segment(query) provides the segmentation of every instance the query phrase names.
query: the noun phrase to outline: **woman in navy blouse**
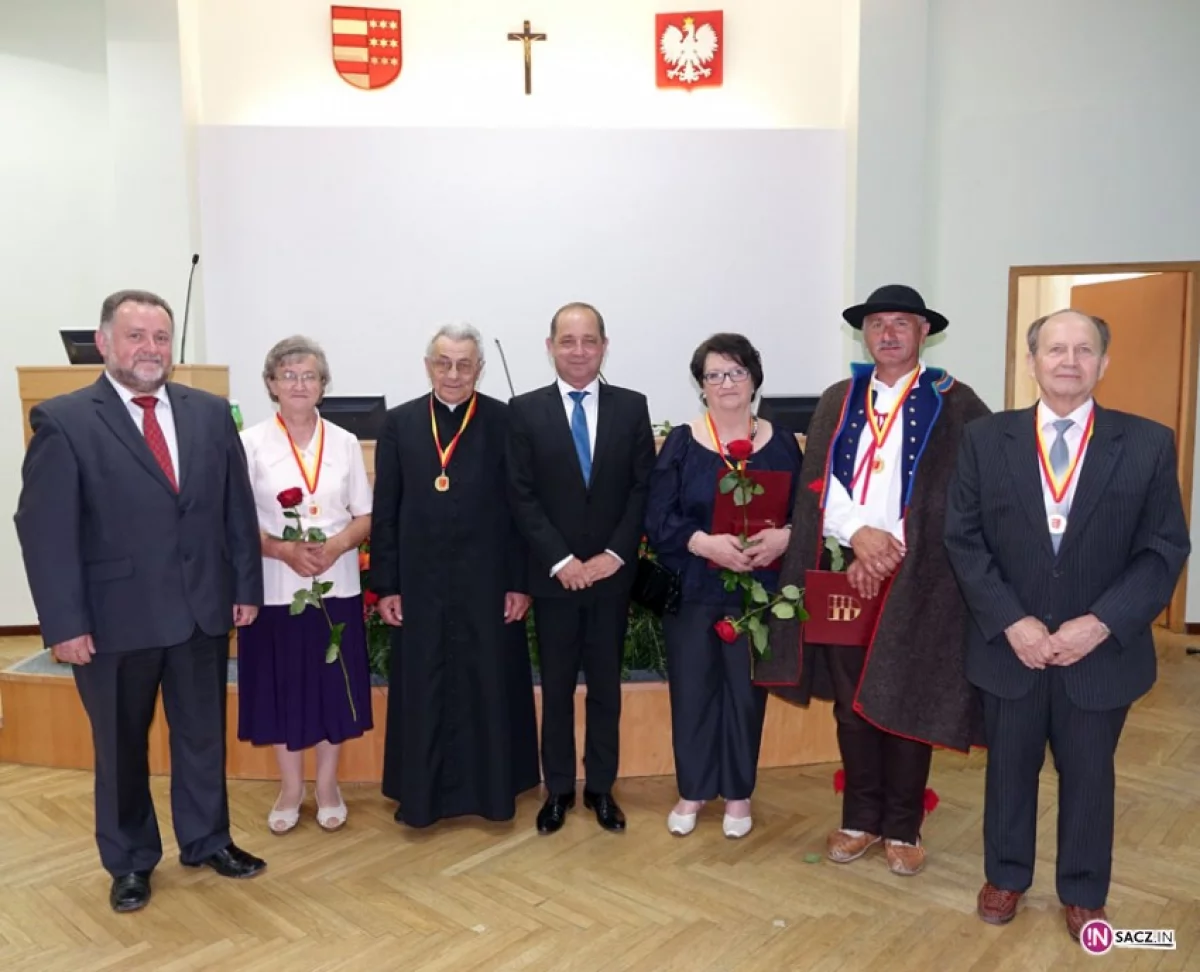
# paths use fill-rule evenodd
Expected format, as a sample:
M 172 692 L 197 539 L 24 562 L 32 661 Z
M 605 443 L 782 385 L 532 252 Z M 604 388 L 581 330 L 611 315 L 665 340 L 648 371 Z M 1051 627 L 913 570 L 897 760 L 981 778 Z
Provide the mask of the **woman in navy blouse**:
M 767 694 L 751 682 L 750 648 L 744 635 L 729 645 L 717 638 L 713 625 L 724 616 L 742 614 L 741 591 L 725 592 L 719 568 L 752 573 L 772 592 L 778 588 L 778 571 L 764 569 L 782 556 L 789 542 L 790 526 L 783 524 L 754 534 L 745 550 L 736 535 L 710 533 L 717 482 L 728 468 L 725 448 L 730 441 L 750 439 L 754 448 L 749 470 L 790 472 L 793 498 L 799 478 L 802 456 L 795 436 L 754 415 L 753 404 L 764 377 L 759 353 L 743 335 L 717 333 L 695 349 L 690 372 L 701 389 L 706 412 L 688 424 L 672 429 L 662 448 L 650 483 L 645 532 L 661 563 L 681 576 L 682 598 L 679 613 L 664 617 L 676 772 L 680 799 L 667 818 L 670 832 L 682 836 L 691 833 L 703 804 L 720 796 L 725 799 L 724 834 L 735 839 L 746 835 L 752 827 L 750 798 L 754 789 Z

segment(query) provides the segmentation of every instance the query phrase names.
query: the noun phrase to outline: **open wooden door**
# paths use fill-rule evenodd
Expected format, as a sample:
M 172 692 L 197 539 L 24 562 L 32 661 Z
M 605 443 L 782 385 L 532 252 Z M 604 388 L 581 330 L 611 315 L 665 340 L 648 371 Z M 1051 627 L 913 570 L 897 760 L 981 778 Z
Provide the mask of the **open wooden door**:
M 1094 393 L 1098 404 L 1156 420 L 1174 431 L 1177 450 L 1181 451 L 1181 435 L 1193 418 L 1184 414 L 1191 402 L 1186 390 L 1189 345 L 1186 325 L 1189 273 L 1165 272 L 1128 279 L 1077 286 L 1071 289 L 1071 307 L 1106 320 L 1112 331 L 1109 368 Z M 1157 621 L 1175 630 L 1183 630 L 1185 581 L 1182 576 L 1170 606 Z M 1180 469 L 1181 484 L 1191 480 L 1185 477 Z

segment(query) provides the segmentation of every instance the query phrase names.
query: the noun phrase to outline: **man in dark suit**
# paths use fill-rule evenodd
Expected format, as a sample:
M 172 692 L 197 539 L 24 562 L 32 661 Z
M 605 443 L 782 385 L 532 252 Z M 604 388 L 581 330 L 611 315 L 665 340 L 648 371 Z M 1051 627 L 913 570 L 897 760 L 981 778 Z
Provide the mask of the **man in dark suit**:
M 988 754 L 984 824 L 986 882 L 977 897 L 980 918 L 999 925 L 1011 920 L 1033 876 L 1039 776 L 1048 740 L 1060 778 L 1056 885 L 1070 935 L 1077 938 L 1086 922 L 1103 917 L 1110 882 L 1114 820 L 1114 754 L 1130 705 L 1152 687 L 1157 671 L 1151 624 L 1167 604 L 1191 547 L 1178 485 L 1176 452 L 1171 431 L 1149 420 L 1097 406 L 1091 396 L 1108 363 L 1109 326 L 1100 319 L 1065 310 L 1034 322 L 1028 331 L 1029 363 L 1041 395 L 1036 407 L 986 417 L 968 426 L 949 493 L 945 535 L 947 550 L 972 615 L 966 658 L 966 677 L 981 690 Z
M 166 381 L 172 362 L 173 316 L 165 300 L 145 291 L 121 291 L 105 299 L 96 338 L 106 369 L 94 385 L 43 403 L 31 411 L 32 438 L 23 467 L 23 485 L 15 520 L 43 639 L 59 662 L 70 664 L 92 727 L 95 758 L 96 836 L 103 865 L 113 878 L 109 901 L 116 912 L 136 911 L 150 901 L 150 874 L 161 858 L 162 846 L 149 786 L 148 735 L 160 686 L 170 731 L 172 814 L 182 864 L 208 867 L 227 877 L 252 877 L 266 865 L 231 842 L 225 776 L 225 717 L 229 630 L 253 621 L 263 596 L 259 530 L 241 443 L 225 399 Z
M 559 377 L 553 385 L 512 399 L 507 463 L 510 498 L 517 525 L 530 547 L 529 581 L 539 648 L 543 706 L 542 765 L 548 797 L 536 820 L 539 833 L 559 831 L 575 800 L 574 694 L 581 666 L 587 682 L 584 803 L 606 830 L 623 831 L 626 819 L 610 792 L 617 776 L 623 647 L 649 478 L 656 456 L 646 397 L 598 381 L 608 344 L 603 318 L 590 304 L 570 303 L 553 315 L 547 346 Z

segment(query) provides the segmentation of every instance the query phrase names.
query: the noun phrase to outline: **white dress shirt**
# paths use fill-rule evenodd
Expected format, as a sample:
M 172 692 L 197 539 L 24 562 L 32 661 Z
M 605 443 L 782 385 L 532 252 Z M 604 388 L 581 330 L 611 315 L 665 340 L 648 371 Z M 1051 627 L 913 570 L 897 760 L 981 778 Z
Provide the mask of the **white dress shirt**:
M 579 391 L 588 392 L 582 401 L 582 406 L 587 422 L 590 454 L 594 457 L 598 419 L 598 394 L 600 384 L 598 378 L 593 380 L 590 384 L 581 389 L 575 389 L 560 378 L 557 382 L 564 406 L 569 427 L 570 427 L 575 408 L 575 402 L 570 396 L 570 392 Z
M 290 487 L 299 487 L 305 495 L 299 511 L 303 528 L 318 527 L 331 537 L 345 529 L 354 517 L 371 514 L 373 497 L 360 444 L 355 436 L 334 424 L 324 421 L 324 448 L 315 495 L 310 494 L 285 432 L 273 416 L 246 429 L 242 434 L 260 527 L 268 535 L 279 538 L 290 521 L 284 517 L 276 495 Z M 284 561 L 263 557 L 264 605 L 290 604 L 297 589 L 311 587 L 312 579 L 299 576 Z M 350 597 L 361 592 L 357 548 L 344 553 L 320 579 L 334 583 L 328 597 Z M 319 437 L 315 434 L 301 453 L 311 470 L 316 458 Z M 314 502 L 319 510 L 314 516 L 309 510 Z
M 825 537 L 833 537 L 844 546 L 850 546 L 853 535 L 865 525 L 890 533 L 904 544 L 904 526 L 901 510 L 903 483 L 901 473 L 902 447 L 912 431 L 906 426 L 904 415 L 899 415 L 883 445 L 876 449 L 874 459 L 883 460 L 883 471 L 869 475 L 865 467 L 855 484 L 853 497 L 837 477 L 831 476 L 827 491 L 823 531 Z M 909 372 L 889 387 L 872 374 L 870 389 L 875 395 L 875 412 L 885 417 L 905 404 L 897 400 L 914 373 Z M 872 421 L 869 392 L 867 402 L 847 418 L 847 426 L 858 422 L 861 429 L 853 469 L 858 472 L 874 440 L 868 424 Z M 916 373 L 923 373 L 926 367 L 921 362 Z
M 159 400 L 155 408 L 155 414 L 164 436 L 175 474 L 176 483 L 182 486 L 178 441 L 171 403 L 164 384 L 152 396 Z M 140 406 L 132 402 L 135 397 L 142 397 L 141 393 L 133 392 L 114 379 L 106 370 L 105 375 L 120 396 L 139 431 L 144 435 L 144 426 L 145 410 Z
M 1079 461 L 1061 503 L 1055 502 L 1039 457 L 1035 455 L 1032 460 L 1038 464 L 1038 475 L 1041 482 L 1044 502 L 1047 514 L 1047 530 L 1050 515 L 1056 513 L 1066 516 L 1072 505 L 1086 455 L 1086 444 L 1083 440 L 1083 435 L 1094 408 L 1094 402 L 1091 398 L 1066 416 L 1058 416 L 1039 400 L 1037 407 L 1037 422 L 1042 432 L 1049 461 L 1049 452 L 1057 436 L 1053 423 L 1060 418 L 1072 419 L 1073 423 L 1064 434 L 1069 456 L 1068 463 L 1079 454 Z
M 588 393 L 583 399 L 581 404 L 586 418 L 589 441 L 589 454 L 594 461 L 598 416 L 598 394 L 600 385 L 599 378 L 595 379 L 582 389 L 576 389 L 559 377 L 557 383 L 564 406 L 569 429 L 575 409 L 575 401 L 570 397 L 570 393 L 576 391 L 584 391 Z M 575 557 L 570 555 L 550 568 L 550 576 L 553 577 Z M 621 565 L 625 565 L 623 559 L 611 550 L 605 550 L 609 554 Z

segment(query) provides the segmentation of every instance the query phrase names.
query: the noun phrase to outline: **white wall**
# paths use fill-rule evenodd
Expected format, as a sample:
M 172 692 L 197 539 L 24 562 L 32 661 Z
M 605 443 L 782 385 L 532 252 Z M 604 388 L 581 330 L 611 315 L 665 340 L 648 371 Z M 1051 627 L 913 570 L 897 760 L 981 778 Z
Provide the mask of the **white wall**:
M 700 9 L 723 8 L 727 45 L 723 86 L 694 92 L 657 90 L 654 80 L 654 13 L 687 8 L 655 0 L 531 0 L 518 8 L 488 0 L 405 0 L 401 8 L 403 63 L 400 77 L 385 89 L 365 93 L 338 79 L 331 61 L 329 0 L 203 0 L 198 12 L 204 124 L 301 125 L 526 126 L 554 125 L 616 127 L 839 127 L 841 120 L 842 0 L 727 0 Z M 506 41 L 507 32 L 521 30 L 523 18 L 549 38 L 533 45 L 533 96 L 524 97 L 522 44 Z
M 927 247 L 931 296 L 954 323 L 932 357 L 973 386 L 994 409 L 1003 406 L 1008 269 L 1014 265 L 1061 264 L 1200 259 L 1200 107 L 1200 4 L 1183 0 L 1055 0 L 930 0 L 927 200 L 931 211 Z M 1200 568 L 1190 570 L 1187 620 L 1200 620 Z M 1193 543 L 1200 550 L 1200 493 L 1197 489 L 1192 517 Z
M 0 208 L 0 304 L 5 310 L 5 340 L 0 345 L 0 468 L 7 470 L 0 484 L 0 626 L 35 623 L 11 516 L 17 504 L 24 447 L 15 370 L 18 365 L 66 364 L 58 330 L 94 327 L 104 295 L 123 286 L 157 290 L 182 312 L 189 257 L 195 246 L 188 176 L 176 0 L 39 0 L 35 3 L 0 2 Z
M 105 284 L 105 249 L 111 206 L 111 155 L 108 134 L 105 9 L 98 0 L 41 0 L 36 4 L 0 3 L 0 234 L 0 305 L 4 310 L 4 339 L 0 344 L 0 469 L 0 598 L 0 625 L 34 622 L 12 519 L 20 487 L 19 471 L 24 449 L 15 370 L 18 364 L 64 364 L 59 328 L 94 326 Z

